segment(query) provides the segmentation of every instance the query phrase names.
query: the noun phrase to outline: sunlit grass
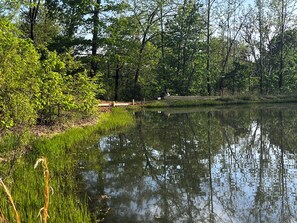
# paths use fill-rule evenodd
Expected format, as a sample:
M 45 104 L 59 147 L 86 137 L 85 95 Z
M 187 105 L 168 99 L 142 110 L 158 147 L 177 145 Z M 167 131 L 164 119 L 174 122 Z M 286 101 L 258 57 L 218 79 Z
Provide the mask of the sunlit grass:
M 127 112 L 122 112 L 124 111 L 123 108 L 114 108 L 111 113 L 104 114 L 104 116 L 102 116 L 99 122 L 96 127 L 99 131 L 101 133 L 105 133 L 106 131 L 115 130 L 119 128 L 122 128 L 126 126 L 131 126 L 129 125 L 133 124 L 133 117 Z
M 88 209 L 87 202 L 87 198 L 78 194 L 80 189 L 77 183 L 77 170 L 79 166 L 79 161 L 84 155 L 83 150 L 91 145 L 97 145 L 100 136 L 112 131 L 132 125 L 133 125 L 133 118 L 131 114 L 122 108 L 114 108 L 111 113 L 107 113 L 101 114 L 98 124 L 93 126 L 72 128 L 61 134 L 58 134 L 50 138 L 31 136 L 30 142 L 26 144 L 22 143 L 22 138 L 16 138 L 12 135 L 0 141 L 0 146 L 6 153 L 6 157 L 1 157 L 8 161 L 0 163 L 1 167 L 0 173 L 7 187 L 10 188 L 11 196 L 15 202 L 19 215 L 23 222 L 39 222 L 38 212 L 42 215 L 42 222 L 57 222 L 62 223 L 91 222 L 91 216 Z M 9 202 L 6 198 L 4 190 L 0 191 L 0 222 L 14 222 L 16 218 Z M 34 169 L 34 165 L 40 157 L 46 157 L 47 165 L 41 160 L 44 169 L 40 168 Z M 11 152 L 20 150 L 23 151 L 14 158 L 9 157 Z M 96 157 L 84 157 L 88 159 L 100 159 L 100 151 L 96 150 L 97 152 Z M 10 149 L 5 149 L 7 145 Z M 50 169 L 51 174 L 47 173 Z M 41 206 L 43 208 L 40 213 Z M 22 149 L 19 148 L 20 144 Z
M 14 212 L 16 221 L 17 223 L 21 223 L 21 220 L 18 212 L 16 208 L 15 203 L 9 190 L 5 184 L 4 183 L 2 179 L 0 179 L 0 187 L 1 185 L 4 189 L 4 193 L 5 192 L 9 200 Z M 3 217 L 3 219 L 5 219 L 4 215 L 5 214 L 1 213 Z

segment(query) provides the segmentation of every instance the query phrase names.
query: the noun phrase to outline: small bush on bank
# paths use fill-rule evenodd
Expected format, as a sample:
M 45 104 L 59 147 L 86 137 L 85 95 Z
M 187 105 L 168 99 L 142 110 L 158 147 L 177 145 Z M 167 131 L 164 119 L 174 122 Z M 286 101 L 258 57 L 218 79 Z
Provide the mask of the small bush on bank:
M 83 116 L 88 116 L 94 114 L 96 102 L 96 93 L 101 91 L 97 87 L 98 78 L 91 79 L 87 76 L 87 72 L 83 65 L 79 62 L 69 53 L 59 55 L 55 52 L 51 52 L 45 48 L 40 48 L 37 50 L 30 40 L 21 39 L 21 34 L 15 26 L 3 19 L 0 19 L 0 123 L 0 129 L 21 128 L 32 125 L 36 123 L 47 124 L 53 124 L 62 116 L 70 112 L 81 114 Z

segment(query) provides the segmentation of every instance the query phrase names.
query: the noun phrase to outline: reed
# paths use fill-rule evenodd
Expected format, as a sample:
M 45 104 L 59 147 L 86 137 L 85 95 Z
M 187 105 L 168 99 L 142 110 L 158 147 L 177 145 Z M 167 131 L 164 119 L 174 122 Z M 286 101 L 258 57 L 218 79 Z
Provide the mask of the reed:
M 7 222 L 1 208 L 0 208 L 1 222 L 3 223 L 7 223 Z
M 12 206 L 14 211 L 15 217 L 17 223 L 21 223 L 20 217 L 15 205 L 12 197 L 10 192 L 4 183 L 2 179 L 0 179 L 0 184 L 4 189 L 4 190 L 7 195 L 10 202 Z M 1 213 L 3 216 L 2 212 Z
M 35 164 L 34 167 L 35 170 L 39 164 L 40 163 L 42 163 L 43 171 L 44 171 L 45 183 L 44 197 L 45 201 L 44 202 L 44 206 L 41 210 L 43 211 L 43 215 L 42 218 L 44 223 L 47 223 L 48 214 L 49 202 L 49 171 L 48 167 L 47 160 L 45 157 L 41 157 L 43 158 L 38 159 Z

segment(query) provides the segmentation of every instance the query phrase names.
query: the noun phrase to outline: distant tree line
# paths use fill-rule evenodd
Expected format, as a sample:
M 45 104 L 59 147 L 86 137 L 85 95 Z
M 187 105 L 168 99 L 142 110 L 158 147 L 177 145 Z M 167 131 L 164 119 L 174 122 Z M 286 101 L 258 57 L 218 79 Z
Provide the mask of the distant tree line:
M 238 94 L 282 94 L 295 93 L 297 86 L 297 55 L 296 0 L 257 0 L 249 2 L 242 0 L 185 0 L 181 1 L 163 0 L 146 1 L 140 0 L 107 1 L 99 0 L 5 0 L 0 3 L 1 26 L 0 61 L 0 115 L 4 117 L 1 121 L 3 125 L 12 125 L 11 120 L 17 121 L 20 110 L 18 100 L 23 102 L 37 119 L 50 121 L 63 111 L 82 109 L 86 111 L 92 107 L 95 97 L 112 100 L 150 99 L 168 93 L 172 95 L 215 95 Z

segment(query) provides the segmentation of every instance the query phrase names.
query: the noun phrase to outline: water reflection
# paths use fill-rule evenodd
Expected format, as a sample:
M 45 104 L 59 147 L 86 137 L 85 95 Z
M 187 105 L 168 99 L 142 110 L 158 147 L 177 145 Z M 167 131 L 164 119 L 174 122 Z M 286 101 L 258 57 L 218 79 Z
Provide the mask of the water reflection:
M 297 216 L 296 196 L 297 190 L 297 158 L 295 154 L 297 139 L 297 105 L 279 108 L 269 107 L 263 107 L 255 109 L 247 108 L 200 110 L 191 113 L 173 112 L 147 112 L 137 113 L 137 123 L 136 127 L 125 132 L 102 138 L 99 143 L 100 150 L 105 154 L 106 162 L 103 173 L 97 173 L 92 170 L 82 172 L 86 188 L 92 196 L 108 195 L 111 199 L 105 200 L 104 206 L 111 208 L 105 218 L 105 222 L 253 222 L 297 222 Z

